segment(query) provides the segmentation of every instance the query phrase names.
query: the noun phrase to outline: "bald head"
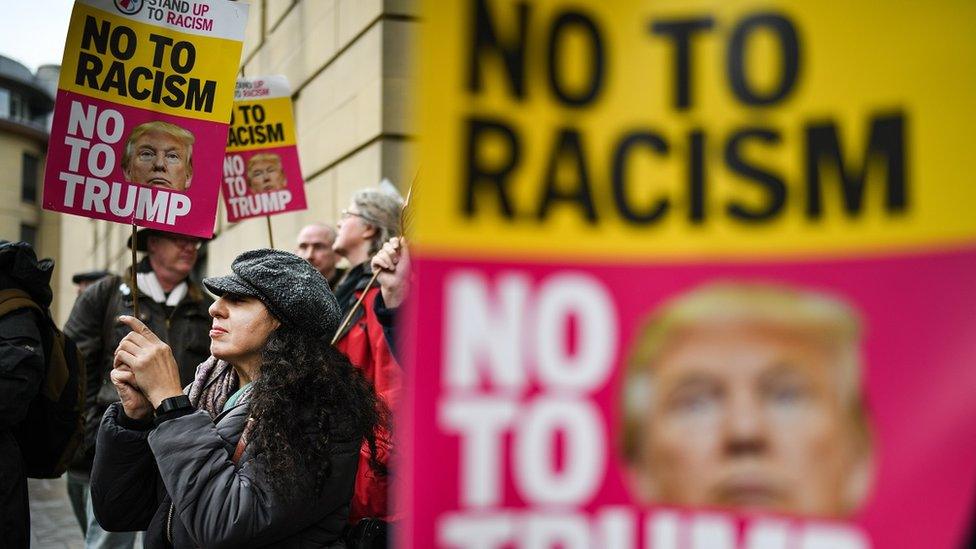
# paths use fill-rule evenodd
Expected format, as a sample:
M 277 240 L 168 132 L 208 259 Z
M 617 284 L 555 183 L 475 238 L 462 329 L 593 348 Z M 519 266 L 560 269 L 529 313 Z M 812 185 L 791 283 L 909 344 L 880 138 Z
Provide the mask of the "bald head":
M 323 223 L 313 223 L 302 228 L 298 235 L 296 245 L 296 254 L 305 259 L 327 278 L 331 278 L 335 273 L 338 255 L 331 249 L 336 237 L 336 232 L 334 228 Z

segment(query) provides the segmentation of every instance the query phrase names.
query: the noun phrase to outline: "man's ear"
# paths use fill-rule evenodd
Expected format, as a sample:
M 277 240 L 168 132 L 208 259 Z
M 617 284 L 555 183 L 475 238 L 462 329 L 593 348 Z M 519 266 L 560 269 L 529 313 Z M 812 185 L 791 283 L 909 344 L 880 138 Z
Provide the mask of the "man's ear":
M 192 176 L 188 176 L 185 184 L 184 191 L 190 189 L 192 182 Z
M 363 234 L 364 239 L 370 240 L 377 234 L 378 230 L 375 225 L 367 223 L 367 227 Z

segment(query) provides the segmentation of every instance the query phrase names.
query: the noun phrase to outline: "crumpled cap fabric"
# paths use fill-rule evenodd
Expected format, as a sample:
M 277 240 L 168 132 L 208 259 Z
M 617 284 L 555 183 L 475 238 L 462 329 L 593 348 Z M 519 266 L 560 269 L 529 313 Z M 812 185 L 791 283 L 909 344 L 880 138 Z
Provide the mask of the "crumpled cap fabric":
M 316 336 L 330 335 L 337 329 L 340 319 L 339 307 L 326 279 L 308 262 L 292 253 L 271 249 L 258 249 L 242 253 L 233 261 L 231 268 L 234 274 L 226 276 L 205 278 L 203 284 L 218 297 L 227 293 L 255 297 L 261 300 L 273 315 L 283 323 L 289 325 Z

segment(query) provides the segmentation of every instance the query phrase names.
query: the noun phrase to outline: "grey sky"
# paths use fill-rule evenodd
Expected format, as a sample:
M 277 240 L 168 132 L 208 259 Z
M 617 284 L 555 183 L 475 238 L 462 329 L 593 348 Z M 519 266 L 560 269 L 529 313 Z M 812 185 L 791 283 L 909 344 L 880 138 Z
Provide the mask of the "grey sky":
M 73 0 L 0 0 L 0 54 L 18 61 L 34 71 L 42 64 L 61 64 L 64 45 Z

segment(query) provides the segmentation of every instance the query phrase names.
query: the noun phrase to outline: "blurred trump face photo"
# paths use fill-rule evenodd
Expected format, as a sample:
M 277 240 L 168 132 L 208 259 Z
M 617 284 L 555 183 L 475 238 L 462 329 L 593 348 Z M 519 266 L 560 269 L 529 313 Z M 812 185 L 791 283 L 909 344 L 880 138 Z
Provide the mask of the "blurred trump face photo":
M 135 127 L 128 138 L 122 157 L 122 167 L 125 178 L 132 183 L 149 186 L 156 186 L 175 191 L 183 192 L 190 187 L 193 172 L 192 163 L 192 150 L 195 139 L 192 133 L 181 127 L 162 121 L 152 121 Z
M 257 193 L 275 190 L 280 190 L 286 188 L 287 182 L 283 171 L 281 159 L 279 155 L 271 153 L 261 153 L 253 156 L 249 159 L 247 167 L 248 184 L 253 193 Z
M 838 518 L 850 515 L 864 502 L 871 478 L 871 441 L 860 389 L 860 321 L 852 308 L 834 296 L 776 284 L 726 282 L 707 284 L 677 297 L 656 310 L 638 332 L 630 350 L 623 388 L 623 450 L 631 491 L 640 502 L 695 507 L 715 507 L 778 512 L 797 515 Z

